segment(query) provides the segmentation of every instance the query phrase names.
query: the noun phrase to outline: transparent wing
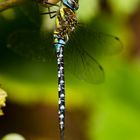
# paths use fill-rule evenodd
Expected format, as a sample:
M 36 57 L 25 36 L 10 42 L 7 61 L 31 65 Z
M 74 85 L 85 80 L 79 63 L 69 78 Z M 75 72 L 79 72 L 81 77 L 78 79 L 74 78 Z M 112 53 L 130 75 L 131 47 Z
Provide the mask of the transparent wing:
M 91 56 L 87 53 L 84 49 L 76 47 L 67 47 L 69 46 L 65 47 L 64 58 L 65 56 L 65 63 L 66 69 L 70 69 L 68 70 L 73 73 L 77 78 L 85 81 L 91 83 L 98 84 L 103 82 L 104 80 L 104 72 L 102 66 Z
M 40 27 L 41 22 L 40 11 L 39 7 L 36 1 L 28 1 L 23 4 L 17 7 L 17 8 L 20 10 L 16 12 L 22 11 L 20 12 L 24 15 L 21 16 L 25 16 L 29 19 L 26 19 L 30 21 L 35 25 L 37 26 L 35 27 Z
M 91 28 L 88 28 L 88 25 L 86 28 L 82 27 L 78 27 L 75 33 L 71 35 L 71 40 L 70 38 L 69 45 L 72 46 L 80 46 L 78 47 L 82 48 L 88 52 L 92 57 L 97 58 L 101 56 L 109 55 L 113 55 L 120 52 L 123 49 L 121 40 L 117 37 L 112 35 L 106 34 L 98 31 L 98 32 Z
M 117 37 L 99 32 L 92 31 L 91 29 L 89 30 L 82 27 L 83 28 L 78 28 L 77 31 L 73 34 L 72 34 L 70 39 L 65 48 L 65 57 L 66 61 L 65 62 L 66 66 L 74 75 L 80 79 L 84 80 L 90 83 L 96 83 L 94 84 L 101 83 L 104 81 L 104 72 L 102 67 L 98 62 L 98 57 L 106 55 L 112 55 L 117 53 L 121 51 L 122 49 L 122 45 L 121 41 Z
M 52 39 L 52 35 L 40 33 L 39 31 L 30 31 L 20 30 L 22 31 L 17 31 L 11 34 L 8 39 L 7 43 L 7 47 L 9 48 L 18 54 L 27 58 L 32 59 L 37 61 L 41 61 L 45 62 L 48 61 L 48 62 L 53 60 L 54 58 L 54 52 L 55 52 L 52 44 L 53 40 Z
M 44 32 L 40 32 L 41 18 L 40 14 L 40 10 L 37 2 L 35 1 L 27 1 L 26 3 L 21 5 L 14 9 L 19 13 L 19 11 L 21 15 L 19 16 L 23 18 L 25 15 L 25 20 L 26 24 L 22 25 L 22 28 L 26 28 L 23 30 L 14 31 L 13 34 L 12 32 L 8 38 L 7 43 L 8 45 L 6 46 L 18 54 L 27 58 L 36 60 L 37 61 L 49 61 L 54 59 L 54 52 L 52 44 L 53 42 L 52 38 L 52 34 L 47 34 Z M 29 28 L 27 22 L 30 21 L 29 24 Z M 22 22 L 20 23 L 22 24 Z
M 97 60 L 98 56 L 103 55 L 111 55 L 117 53 L 121 51 L 122 47 L 121 41 L 118 38 L 111 35 L 106 34 L 87 30 L 84 28 L 79 28 L 71 37 L 66 46 L 65 45 L 65 50 L 64 54 L 66 67 L 71 72 L 77 77 L 90 83 L 96 83 L 94 84 L 100 83 L 104 81 L 104 72 L 102 67 L 98 62 Z M 40 31 L 28 32 L 30 31 L 19 31 L 10 35 L 10 36 L 8 40 L 8 47 L 15 51 L 15 52 L 28 58 L 29 58 L 41 61 L 56 60 L 53 54 L 54 54 L 55 51 L 52 42 L 53 42 L 52 37 L 53 39 L 52 34 L 43 36 L 40 33 Z
M 18 54 L 25 57 L 29 59 L 32 59 L 38 61 L 48 62 L 56 61 L 55 52 L 52 42 L 53 42 L 52 38 L 52 34 L 48 35 L 43 35 L 38 31 L 29 31 L 21 30 L 23 31 L 18 31 L 11 34 L 8 39 L 8 43 L 7 47 L 11 49 Z M 69 43 L 68 46 L 65 47 L 64 57 L 65 57 L 66 66 L 66 70 L 68 70 L 74 74 L 77 78 L 84 80 L 91 83 L 99 83 L 103 82 L 104 78 L 104 73 L 102 68 L 100 64 L 82 48 L 76 47 L 73 45 L 74 46 L 69 46 Z

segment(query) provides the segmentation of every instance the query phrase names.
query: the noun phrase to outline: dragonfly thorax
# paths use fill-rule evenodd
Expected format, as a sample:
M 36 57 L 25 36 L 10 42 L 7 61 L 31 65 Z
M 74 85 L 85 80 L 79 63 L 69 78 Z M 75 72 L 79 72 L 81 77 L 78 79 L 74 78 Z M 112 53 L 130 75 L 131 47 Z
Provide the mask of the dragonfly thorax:
M 68 41 L 69 37 L 69 36 L 75 29 L 78 23 L 77 20 L 76 14 L 70 9 L 66 7 L 62 7 L 59 12 L 56 18 L 56 31 L 55 29 L 54 34 L 58 36 L 64 40 L 66 42 Z
M 78 0 L 62 0 L 64 5 L 68 7 L 69 8 L 74 11 L 78 10 L 79 7 Z

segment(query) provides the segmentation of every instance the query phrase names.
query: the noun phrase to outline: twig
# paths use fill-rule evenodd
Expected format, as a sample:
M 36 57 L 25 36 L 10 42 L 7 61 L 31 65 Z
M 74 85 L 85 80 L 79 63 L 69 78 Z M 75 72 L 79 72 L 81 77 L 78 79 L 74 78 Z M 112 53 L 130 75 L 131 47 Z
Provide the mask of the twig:
M 20 5 L 30 0 L 6 0 L 2 2 L 0 2 L 0 12 L 4 11 L 5 10 L 13 7 L 16 6 Z

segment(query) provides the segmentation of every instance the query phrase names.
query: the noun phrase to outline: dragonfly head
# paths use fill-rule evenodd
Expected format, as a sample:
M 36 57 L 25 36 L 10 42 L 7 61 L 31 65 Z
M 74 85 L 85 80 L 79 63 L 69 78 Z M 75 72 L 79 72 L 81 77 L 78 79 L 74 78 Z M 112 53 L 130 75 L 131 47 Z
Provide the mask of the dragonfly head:
M 65 5 L 69 8 L 74 11 L 78 10 L 79 6 L 78 1 L 80 0 L 62 0 L 64 5 Z

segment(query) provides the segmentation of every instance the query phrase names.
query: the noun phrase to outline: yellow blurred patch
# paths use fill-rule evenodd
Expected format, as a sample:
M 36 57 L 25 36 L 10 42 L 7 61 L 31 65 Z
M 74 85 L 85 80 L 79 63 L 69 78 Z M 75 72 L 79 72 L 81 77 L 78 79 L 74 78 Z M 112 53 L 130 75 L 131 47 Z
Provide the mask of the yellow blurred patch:
M 7 93 L 2 89 L 0 87 L 0 116 L 3 115 L 3 112 L 1 108 L 7 105 L 5 103 L 6 101 Z

